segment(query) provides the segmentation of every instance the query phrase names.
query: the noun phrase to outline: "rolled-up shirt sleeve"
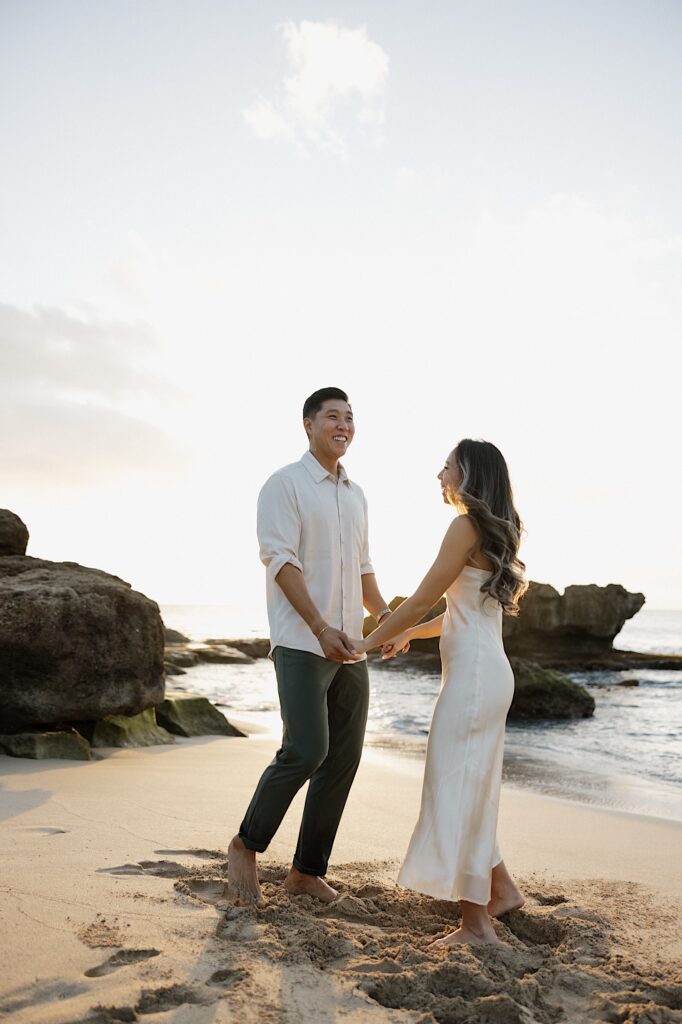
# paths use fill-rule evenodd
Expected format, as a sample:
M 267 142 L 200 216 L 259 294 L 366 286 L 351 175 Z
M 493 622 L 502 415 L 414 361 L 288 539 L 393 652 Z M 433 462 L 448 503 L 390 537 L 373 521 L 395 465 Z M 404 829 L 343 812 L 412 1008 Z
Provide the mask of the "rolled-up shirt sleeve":
M 301 534 L 301 518 L 291 482 L 279 474 L 276 474 L 265 483 L 258 497 L 257 510 L 257 533 L 260 550 L 260 557 L 267 570 L 267 574 L 274 580 L 284 565 L 290 563 L 303 572 L 303 567 L 299 557 L 299 550 Z
M 368 507 L 367 501 L 363 493 L 364 520 L 363 529 L 363 539 L 360 562 L 360 571 L 361 575 L 370 574 L 374 574 L 375 571 L 371 561 L 369 549 Z

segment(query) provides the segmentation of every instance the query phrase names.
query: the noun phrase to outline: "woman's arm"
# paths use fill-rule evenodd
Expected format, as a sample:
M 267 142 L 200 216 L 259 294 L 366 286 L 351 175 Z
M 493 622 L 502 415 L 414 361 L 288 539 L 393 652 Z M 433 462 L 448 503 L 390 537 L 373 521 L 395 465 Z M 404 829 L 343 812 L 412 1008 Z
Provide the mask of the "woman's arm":
M 441 635 L 444 613 L 424 623 L 415 625 L 406 631 L 406 638 L 408 642 L 417 639 L 424 639 L 438 637 Z
M 418 623 L 455 580 L 478 544 L 478 532 L 469 517 L 464 515 L 455 519 L 447 531 L 436 559 L 414 594 L 403 602 L 384 623 L 372 632 L 364 641 L 353 643 L 359 654 L 386 643 Z
M 400 653 L 407 653 L 410 648 L 410 642 L 415 639 L 424 639 L 441 636 L 444 613 L 435 618 L 410 628 L 390 641 L 382 645 L 382 659 L 387 660 L 395 657 Z

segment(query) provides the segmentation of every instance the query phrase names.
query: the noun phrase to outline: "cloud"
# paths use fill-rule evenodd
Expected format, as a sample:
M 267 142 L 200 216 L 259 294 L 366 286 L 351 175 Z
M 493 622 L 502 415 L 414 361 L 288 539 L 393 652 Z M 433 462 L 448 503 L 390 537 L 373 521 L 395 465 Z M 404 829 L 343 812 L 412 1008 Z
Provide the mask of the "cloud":
M 133 470 L 167 468 L 182 461 L 183 455 L 153 422 L 156 410 L 164 403 L 168 388 L 161 375 L 152 368 L 159 351 L 146 326 L 77 316 L 61 308 L 41 307 L 31 310 L 0 304 L 0 437 L 0 470 L 5 484 L 76 484 L 109 478 Z
M 368 36 L 366 28 L 348 29 L 332 23 L 305 21 L 296 24 L 290 21 L 278 27 L 287 52 L 288 72 L 284 78 L 280 95 L 273 100 L 259 100 L 242 112 L 244 118 L 256 137 L 262 140 L 279 138 L 293 141 L 303 148 L 310 145 L 331 151 L 342 157 L 347 156 L 347 136 L 352 132 L 359 132 L 373 145 L 382 142 L 389 59 L 384 50 Z

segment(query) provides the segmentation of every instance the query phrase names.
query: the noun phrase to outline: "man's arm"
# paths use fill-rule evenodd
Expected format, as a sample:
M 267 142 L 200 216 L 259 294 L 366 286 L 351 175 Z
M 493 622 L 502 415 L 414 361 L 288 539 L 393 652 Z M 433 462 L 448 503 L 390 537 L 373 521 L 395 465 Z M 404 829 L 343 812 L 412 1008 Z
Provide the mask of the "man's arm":
M 373 572 L 367 572 L 362 574 L 361 579 L 362 583 L 363 603 L 366 610 L 378 621 L 386 617 L 391 613 L 387 603 L 381 594 L 377 583 L 376 576 Z
M 390 608 L 380 592 L 372 564 L 369 549 L 368 507 L 366 498 L 363 493 L 364 521 L 362 548 L 360 559 L 360 565 L 363 599 L 363 604 L 366 610 L 379 622 L 387 619 L 390 614 Z
M 349 640 L 345 633 L 328 625 L 320 614 L 310 595 L 300 569 L 288 562 L 280 570 L 276 577 L 276 581 L 295 610 L 306 623 L 318 640 L 327 659 L 340 662 L 357 658 Z

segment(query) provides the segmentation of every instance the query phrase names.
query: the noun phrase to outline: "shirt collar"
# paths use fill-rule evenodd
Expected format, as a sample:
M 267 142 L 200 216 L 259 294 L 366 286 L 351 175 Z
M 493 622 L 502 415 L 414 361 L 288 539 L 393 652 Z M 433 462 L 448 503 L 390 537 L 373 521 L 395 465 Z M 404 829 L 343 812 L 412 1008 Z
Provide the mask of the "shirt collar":
M 307 450 L 300 460 L 317 483 L 328 477 L 333 480 L 333 475 L 321 465 L 311 452 Z M 350 481 L 344 467 L 339 462 L 338 467 L 339 472 L 338 474 L 339 480 L 344 482 L 346 485 L 350 485 Z

